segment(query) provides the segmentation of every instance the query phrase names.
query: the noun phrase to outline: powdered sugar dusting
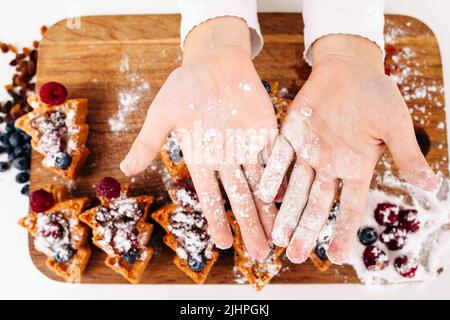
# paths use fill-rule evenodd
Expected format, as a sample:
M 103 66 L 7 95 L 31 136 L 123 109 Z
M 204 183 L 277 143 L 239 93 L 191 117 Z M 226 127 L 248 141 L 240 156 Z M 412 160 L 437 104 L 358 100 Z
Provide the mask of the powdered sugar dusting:
M 124 54 L 120 63 L 119 69 L 121 73 L 125 74 L 127 83 L 130 83 L 130 89 L 118 92 L 117 97 L 119 105 L 118 106 L 118 110 L 108 121 L 111 131 L 116 133 L 126 129 L 127 125 L 126 120 L 128 116 L 136 110 L 143 95 L 150 90 L 150 85 L 138 73 L 130 72 L 130 64 L 128 55 Z

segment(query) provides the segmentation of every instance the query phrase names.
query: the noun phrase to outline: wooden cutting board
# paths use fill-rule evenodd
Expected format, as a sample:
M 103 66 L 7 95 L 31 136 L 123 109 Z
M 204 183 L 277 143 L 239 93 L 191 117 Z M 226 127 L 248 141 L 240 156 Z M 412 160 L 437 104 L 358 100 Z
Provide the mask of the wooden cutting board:
M 68 28 L 65 21 L 61 21 L 48 30 L 40 48 L 38 70 L 38 85 L 52 80 L 64 83 L 69 90 L 71 97 L 89 98 L 89 109 L 88 122 L 91 129 L 88 143 L 91 153 L 78 181 L 70 184 L 40 166 L 42 156 L 33 152 L 31 176 L 31 190 L 51 184 L 68 184 L 74 196 L 94 196 L 93 186 L 102 176 L 116 176 L 121 182 L 130 181 L 119 171 L 119 164 L 138 132 L 144 120 L 147 108 L 169 74 L 181 61 L 181 52 L 179 48 L 179 15 L 141 15 L 137 16 L 112 16 L 82 17 L 79 30 Z M 391 72 L 401 83 L 400 87 L 406 98 L 416 125 L 423 128 L 431 141 L 431 148 L 426 157 L 434 166 L 448 176 L 447 146 L 441 61 L 437 40 L 430 29 L 418 20 L 402 16 L 388 16 L 386 25 L 388 57 L 386 63 Z M 259 15 L 265 42 L 264 50 L 255 60 L 256 67 L 262 79 L 279 82 L 293 93 L 297 92 L 308 77 L 310 69 L 302 59 L 303 45 L 303 23 L 300 14 L 283 14 L 265 13 Z M 335 266 L 323 273 L 317 271 L 310 261 L 300 265 L 294 265 L 284 259 L 284 269 L 271 283 L 353 283 L 358 281 L 352 268 L 347 266 Z M 151 241 L 156 253 L 145 273 L 142 283 L 179 284 L 192 284 L 191 280 L 172 264 L 173 252 L 164 245 L 161 238 L 164 232 L 158 227 Z M 104 265 L 105 254 L 95 248 L 82 282 L 87 283 L 127 283 L 124 279 Z M 132 181 L 134 191 L 138 194 L 151 193 L 162 199 L 157 204 L 162 205 L 167 198 L 158 170 L 149 170 Z M 207 280 L 208 284 L 235 283 L 232 249 L 223 252 Z M 30 238 L 30 252 L 33 262 L 41 272 L 53 279 L 58 280 L 45 266 L 45 257 L 34 249 Z M 125 128 L 117 132 L 112 131 L 110 119 L 119 119 L 118 110 L 120 103 L 126 112 Z M 387 155 L 377 168 L 377 175 L 381 174 L 391 158 Z M 140 98 L 135 101 L 129 101 L 132 96 Z

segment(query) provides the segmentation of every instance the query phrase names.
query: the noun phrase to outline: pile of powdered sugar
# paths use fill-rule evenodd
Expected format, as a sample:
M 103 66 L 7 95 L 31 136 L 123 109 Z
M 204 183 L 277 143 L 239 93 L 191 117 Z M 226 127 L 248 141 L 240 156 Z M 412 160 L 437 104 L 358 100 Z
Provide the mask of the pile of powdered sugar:
M 369 271 L 363 263 L 363 252 L 366 247 L 356 238 L 351 254 L 350 263 L 356 271 L 359 278 L 364 284 L 393 284 L 417 282 L 421 282 L 432 279 L 440 272 L 450 266 L 450 196 L 448 179 L 445 179 L 439 192 L 427 192 L 402 182 L 391 175 L 385 179 L 385 185 L 406 190 L 411 197 L 412 204 L 403 196 L 394 196 L 378 190 L 370 190 L 368 202 L 362 227 L 371 227 L 377 230 L 378 236 L 385 228 L 377 224 L 374 217 L 375 208 L 381 203 L 392 203 L 403 209 L 417 209 L 420 228 L 416 233 L 408 234 L 405 245 L 402 249 L 394 251 L 389 250 L 385 244 L 378 240 L 375 245 L 386 253 L 389 260 L 388 266 L 380 271 Z M 406 255 L 414 258 L 420 263 L 414 278 L 404 278 L 394 269 L 394 259 L 402 255 Z

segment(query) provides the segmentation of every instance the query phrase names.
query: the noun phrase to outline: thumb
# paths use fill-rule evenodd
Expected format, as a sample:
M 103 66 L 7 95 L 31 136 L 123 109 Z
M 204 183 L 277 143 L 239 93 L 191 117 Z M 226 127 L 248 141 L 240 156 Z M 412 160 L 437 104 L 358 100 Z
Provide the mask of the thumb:
M 144 124 L 127 155 L 120 165 L 122 172 L 128 176 L 133 176 L 144 170 L 152 162 L 159 152 L 172 128 L 172 121 L 169 120 L 164 112 L 163 108 L 172 105 L 169 101 L 173 99 L 167 99 L 162 88 L 153 101 L 148 111 Z
M 408 182 L 424 190 L 433 191 L 439 189 L 441 182 L 441 178 L 434 173 L 430 167 L 421 151 L 416 138 L 413 124 L 409 114 L 405 113 L 404 117 L 399 121 L 398 125 L 393 127 L 388 131 L 384 140 L 390 150 L 401 176 Z

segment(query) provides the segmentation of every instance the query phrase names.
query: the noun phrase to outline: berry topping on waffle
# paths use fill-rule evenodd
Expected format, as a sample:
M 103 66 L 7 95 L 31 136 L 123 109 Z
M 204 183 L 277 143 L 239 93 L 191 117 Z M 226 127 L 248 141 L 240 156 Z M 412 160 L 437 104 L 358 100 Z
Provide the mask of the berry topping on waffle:
M 19 225 L 27 229 L 34 238 L 34 245 L 37 250 L 47 256 L 46 264 L 48 268 L 69 282 L 78 282 L 87 264 L 91 254 L 90 248 L 87 242 L 89 233 L 87 226 L 83 225 L 78 218 L 81 213 L 89 203 L 89 198 L 66 199 L 67 195 L 66 187 L 59 188 L 51 187 L 46 190 L 39 190 L 35 191 L 31 194 L 30 201 L 32 211 L 25 217 L 19 221 Z
M 64 178 L 75 180 L 79 171 L 87 158 L 89 151 L 85 146 L 87 139 L 89 129 L 86 123 L 87 107 L 87 99 L 76 99 L 66 100 L 66 95 L 62 99 L 59 90 L 54 96 L 47 97 L 52 103 L 59 102 L 55 104 L 47 104 L 38 96 L 32 96 L 27 99 L 33 110 L 16 120 L 15 126 L 22 130 L 30 136 L 32 148 L 44 156 L 42 164 Z
M 116 198 L 120 196 L 120 183 L 115 179 L 111 177 L 104 177 L 96 186 L 96 192 L 97 196 L 105 197 L 106 198 L 112 200 L 110 199 Z
M 148 195 L 133 197 L 129 196 L 129 185 L 120 185 L 114 178 L 108 177 L 102 179 L 96 186 L 96 191 L 101 201 L 101 205 L 84 212 L 80 215 L 80 219 L 87 224 L 93 229 L 93 243 L 107 254 L 106 265 L 127 279 L 130 283 L 139 283 L 144 272 L 153 254 L 152 248 L 147 246 L 149 240 L 153 231 L 153 225 L 146 222 L 149 208 L 153 201 L 153 197 Z
M 68 92 L 64 85 L 61 84 L 57 82 L 50 82 L 43 84 L 39 92 L 40 97 L 43 102 L 49 105 L 56 105 L 64 103 L 66 101 L 68 94 Z
M 138 242 L 138 232 L 136 228 L 137 223 L 143 214 L 143 209 L 134 198 L 130 198 L 123 194 L 120 195 L 120 196 L 112 200 L 108 206 L 101 206 L 97 208 L 95 219 L 100 226 L 97 230 L 98 234 L 104 237 L 102 242 L 104 247 L 110 255 L 121 255 L 122 257 L 127 254 L 132 250 L 138 250 L 137 259 L 141 259 L 141 251 L 146 248 Z
M 170 223 L 168 227 L 171 233 L 177 238 L 179 245 L 176 251 L 180 258 L 188 261 L 190 267 L 196 272 L 201 272 L 205 264 L 205 260 L 211 259 L 213 254 L 212 252 L 213 244 L 208 233 L 206 220 L 201 212 L 195 211 L 187 211 L 182 208 L 177 208 L 170 217 Z
M 30 206 L 32 211 L 36 213 L 40 213 L 49 210 L 54 204 L 54 199 L 52 194 L 43 189 L 39 189 L 31 193 L 30 198 Z
M 168 191 L 173 202 L 179 206 L 186 210 L 192 210 L 201 211 L 201 207 L 194 185 L 190 182 L 185 182 L 180 185 Z

